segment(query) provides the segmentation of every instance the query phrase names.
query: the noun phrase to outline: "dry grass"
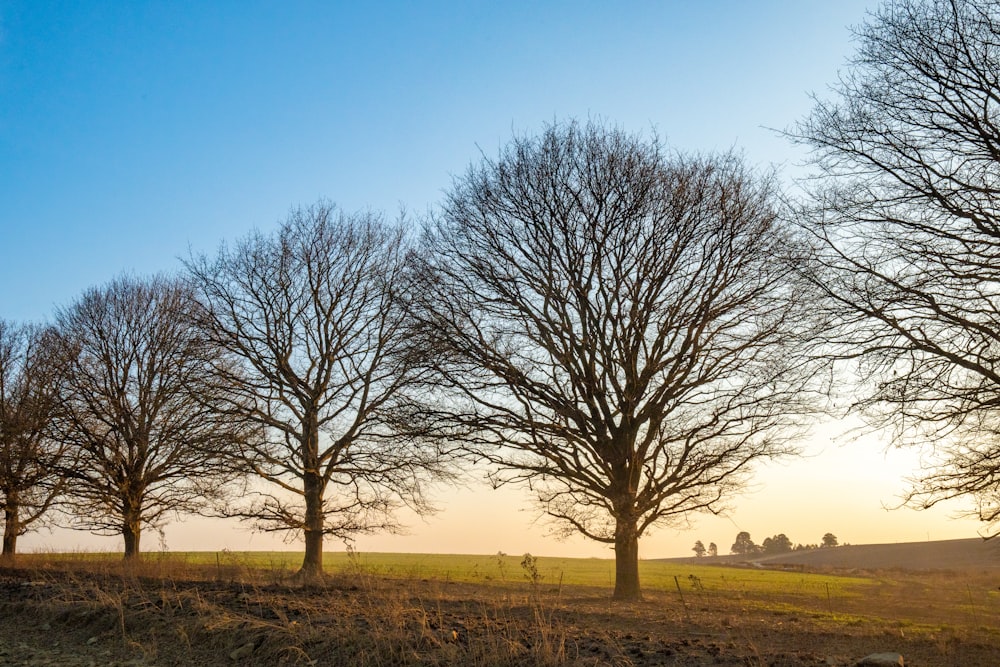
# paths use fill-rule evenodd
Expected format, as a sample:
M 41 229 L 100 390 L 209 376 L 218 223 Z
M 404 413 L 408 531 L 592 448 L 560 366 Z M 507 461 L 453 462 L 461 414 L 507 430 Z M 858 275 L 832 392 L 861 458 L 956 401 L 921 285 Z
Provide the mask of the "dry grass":
M 115 644 L 117 660 L 139 660 L 146 664 L 187 664 L 216 661 L 224 655 L 237 664 L 424 665 L 567 665 L 565 636 L 553 614 L 537 597 L 513 592 L 479 597 L 441 583 L 428 584 L 376 577 L 360 572 L 332 576 L 323 587 L 304 588 L 287 584 L 291 575 L 285 570 L 251 568 L 237 564 L 212 568 L 152 561 L 128 567 L 101 559 L 81 559 L 70 565 L 58 558 L 3 570 L 7 591 L 4 616 L 31 619 L 34 624 L 75 632 L 78 645 Z
M 660 574 L 663 585 L 648 584 L 646 600 L 638 603 L 611 603 L 608 588 L 571 583 L 573 568 L 562 562 L 560 584 L 544 558 L 535 559 L 533 574 L 516 563 L 494 564 L 505 576 L 458 578 L 428 576 L 431 565 L 407 575 L 366 564 L 364 557 L 347 560 L 322 587 L 291 586 L 293 568 L 282 558 L 262 565 L 259 555 L 221 554 L 217 559 L 153 556 L 130 568 L 113 558 L 79 555 L 34 555 L 0 571 L 2 627 L 14 620 L 41 631 L 34 638 L 49 664 L 213 664 L 254 665 L 647 665 L 702 664 L 846 665 L 875 650 L 896 650 L 909 657 L 908 665 L 999 664 L 994 646 L 1000 645 L 1000 599 L 994 574 L 881 572 L 860 578 L 719 568 L 692 569 L 687 576 Z M 54 632 L 63 642 L 45 653 L 44 640 Z M 18 641 L 33 638 L 21 628 Z

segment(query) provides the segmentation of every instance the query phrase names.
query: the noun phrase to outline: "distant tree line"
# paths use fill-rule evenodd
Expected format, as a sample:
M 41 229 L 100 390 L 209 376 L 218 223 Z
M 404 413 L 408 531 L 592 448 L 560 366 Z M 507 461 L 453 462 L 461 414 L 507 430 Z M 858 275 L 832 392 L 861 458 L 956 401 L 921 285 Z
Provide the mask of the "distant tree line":
M 934 456 L 908 498 L 919 507 L 967 495 L 987 526 L 1000 519 L 998 412 L 1000 401 L 1000 189 L 1000 105 L 994 93 L 1000 73 L 1000 4 L 985 0 L 902 0 L 886 4 L 858 29 L 859 51 L 832 94 L 787 135 L 810 148 L 818 175 L 798 200 L 779 192 L 775 179 L 734 154 L 685 155 L 603 123 L 555 122 L 537 136 L 519 136 L 454 180 L 441 205 L 415 228 L 370 212 L 347 213 L 326 202 L 292 211 L 273 233 L 254 232 L 210 255 L 191 255 L 176 276 L 120 276 L 57 310 L 50 325 L 0 324 L 0 505 L 4 513 L 3 554 L 13 558 L 17 537 L 48 522 L 122 537 L 126 560 L 138 557 L 143 534 L 186 512 L 232 517 L 304 540 L 303 580 L 321 579 L 324 540 L 398 529 L 397 510 L 432 511 L 427 489 L 470 468 L 484 471 L 492 485 L 522 484 L 560 529 L 606 543 L 616 554 L 615 598 L 639 599 L 638 544 L 650 529 L 699 511 L 721 514 L 750 478 L 754 465 L 794 453 L 811 420 L 838 402 L 902 444 L 931 443 Z M 757 545 L 741 531 L 730 552 L 745 555 L 807 548 L 778 533 Z M 697 542 L 696 555 L 718 555 L 718 547 Z M 833 389 L 851 386 L 846 402 Z M 828 532 L 819 547 L 838 545 Z
M 730 553 L 736 555 L 768 555 L 823 548 L 830 548 L 839 546 L 838 538 L 834 534 L 829 532 L 824 534 L 819 544 L 793 544 L 789 538 L 783 533 L 770 537 L 765 538 L 760 545 L 754 543 L 749 532 L 741 531 L 737 535 L 733 544 L 730 549 Z
M 735 541 L 730 549 L 730 554 L 737 555 L 769 555 L 824 548 L 830 548 L 839 546 L 838 538 L 830 532 L 824 534 L 819 544 L 792 544 L 791 540 L 783 533 L 767 538 L 759 545 L 755 544 L 748 532 L 742 531 L 737 534 Z M 692 549 L 697 557 L 714 557 L 718 555 L 717 545 L 712 541 L 706 549 L 702 540 L 697 540 Z

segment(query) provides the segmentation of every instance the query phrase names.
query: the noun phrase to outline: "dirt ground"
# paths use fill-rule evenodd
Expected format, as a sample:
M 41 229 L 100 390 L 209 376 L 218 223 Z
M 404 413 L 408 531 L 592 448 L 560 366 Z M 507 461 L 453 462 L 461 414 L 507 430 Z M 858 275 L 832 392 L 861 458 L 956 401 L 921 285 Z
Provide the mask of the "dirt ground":
M 337 665 L 446 665 L 795 666 L 847 666 L 874 652 L 899 652 L 909 667 L 1000 665 L 996 628 L 945 628 L 915 631 L 892 620 L 851 616 L 844 619 L 792 609 L 759 610 L 751 599 L 711 599 L 711 609 L 697 598 L 682 604 L 674 594 L 650 592 L 641 603 L 614 603 L 605 590 L 568 587 L 559 591 L 412 580 L 388 580 L 365 577 L 335 579 L 322 587 L 303 588 L 271 583 L 153 579 L 87 572 L 37 572 L 7 568 L 0 571 L 0 664 L 9 665 Z

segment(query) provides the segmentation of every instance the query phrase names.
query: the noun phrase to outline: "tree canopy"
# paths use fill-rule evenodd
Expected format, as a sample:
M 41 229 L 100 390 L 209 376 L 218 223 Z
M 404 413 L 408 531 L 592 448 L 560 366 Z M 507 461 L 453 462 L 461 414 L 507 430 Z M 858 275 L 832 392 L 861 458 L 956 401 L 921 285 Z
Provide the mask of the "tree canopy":
M 0 320 L 0 510 L 4 512 L 3 557 L 12 558 L 16 551 L 17 538 L 39 525 L 64 487 L 62 469 L 67 465 L 66 447 L 52 437 L 51 424 L 58 409 L 62 376 L 55 333 L 51 328 L 17 324 Z
M 809 311 L 789 266 L 798 246 L 794 233 L 777 214 L 774 184 L 732 155 L 693 157 L 672 154 L 660 143 L 596 124 L 554 124 L 538 137 L 516 137 L 495 159 L 487 158 L 456 180 L 426 235 L 427 256 L 419 271 L 411 308 L 431 375 L 422 411 L 413 419 L 438 438 L 461 442 L 474 458 L 491 464 L 494 484 L 523 482 L 532 489 L 545 512 L 569 530 L 615 546 L 617 598 L 638 598 L 638 538 L 651 526 L 697 511 L 718 511 L 745 480 L 753 462 L 788 454 L 803 418 L 811 409 L 809 359 L 794 352 L 808 335 Z
M 253 233 L 231 248 L 223 246 L 216 257 L 196 257 L 187 263 L 189 278 L 203 303 L 199 323 L 202 335 L 221 351 L 211 366 L 219 386 L 227 389 L 212 400 L 212 410 L 260 430 L 262 437 L 245 444 L 232 458 L 258 482 L 225 513 L 252 521 L 259 530 L 297 533 L 306 540 L 302 576 L 321 578 L 323 538 L 329 534 L 346 540 L 360 533 L 398 528 L 394 512 L 404 504 L 422 514 L 430 509 L 423 494 L 428 479 L 448 475 L 437 447 L 401 436 L 391 425 L 403 409 L 398 405 L 403 390 L 420 377 L 408 346 L 401 297 L 404 263 L 408 248 L 402 227 L 387 224 L 372 213 L 346 214 L 322 201 L 311 207 L 294 210 L 274 234 Z
M 225 463 L 227 452 L 251 436 L 240 426 L 208 409 L 207 402 L 228 390 L 213 381 L 207 366 L 219 353 L 191 323 L 198 306 L 191 291 L 176 279 L 122 276 L 103 286 L 89 289 L 74 303 L 56 314 L 65 374 L 54 431 L 70 451 L 75 464 L 65 470 L 68 486 L 65 502 L 72 513 L 74 527 L 123 536 L 126 559 L 138 556 L 143 527 L 159 528 L 170 514 L 202 511 L 205 500 L 219 498 L 234 473 Z
M 830 323 L 827 334 L 816 339 L 823 352 L 853 365 L 861 387 L 850 396 L 850 409 L 860 409 L 874 427 L 887 431 L 896 444 L 929 446 L 908 500 L 921 508 L 955 496 L 974 499 L 978 517 L 995 533 L 1000 519 L 1000 271 L 1000 98 L 997 83 L 1000 78 L 1000 3 L 984 0 L 902 0 L 884 4 L 857 29 L 858 49 L 829 100 L 817 100 L 814 111 L 791 132 L 793 138 L 811 148 L 818 177 L 809 182 L 809 203 L 803 211 L 803 225 L 816 236 L 811 279 L 820 291 Z
M 752 540 L 749 532 L 745 531 L 740 531 L 737 535 L 735 540 L 729 552 L 736 555 L 753 555 L 759 551 L 759 547 Z

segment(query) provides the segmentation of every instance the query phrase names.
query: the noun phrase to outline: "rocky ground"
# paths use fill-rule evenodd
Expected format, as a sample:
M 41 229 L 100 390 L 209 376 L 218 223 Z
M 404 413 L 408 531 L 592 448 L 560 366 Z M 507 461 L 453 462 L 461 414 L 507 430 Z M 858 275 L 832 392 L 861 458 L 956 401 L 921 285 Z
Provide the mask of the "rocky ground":
M 684 606 L 667 593 L 650 593 L 642 603 L 612 603 L 604 590 L 568 589 L 559 592 L 408 580 L 384 580 L 362 577 L 332 581 L 327 586 L 307 588 L 245 582 L 148 579 L 95 573 L 35 572 L 9 569 L 0 571 L 0 664 L 13 665 L 356 665 L 471 665 L 770 666 L 779 667 L 855 665 L 869 653 L 901 653 L 908 667 L 1000 665 L 995 629 L 966 630 L 951 628 L 909 630 L 892 621 L 853 616 L 844 619 L 772 606 L 764 611 L 745 599 L 713 600 L 711 609 L 697 600 Z

